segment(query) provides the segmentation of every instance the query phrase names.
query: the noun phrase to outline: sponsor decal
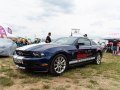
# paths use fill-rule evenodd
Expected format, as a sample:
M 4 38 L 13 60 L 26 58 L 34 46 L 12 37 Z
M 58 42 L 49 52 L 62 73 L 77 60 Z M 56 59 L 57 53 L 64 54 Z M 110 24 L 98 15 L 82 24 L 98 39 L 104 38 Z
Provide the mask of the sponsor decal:
M 77 60 L 82 59 L 80 58 L 85 58 L 91 56 L 93 54 L 85 54 L 77 53 Z
M 91 60 L 95 59 L 95 57 L 92 57 L 88 58 L 82 59 L 70 61 L 69 64 L 79 63 L 82 62 Z

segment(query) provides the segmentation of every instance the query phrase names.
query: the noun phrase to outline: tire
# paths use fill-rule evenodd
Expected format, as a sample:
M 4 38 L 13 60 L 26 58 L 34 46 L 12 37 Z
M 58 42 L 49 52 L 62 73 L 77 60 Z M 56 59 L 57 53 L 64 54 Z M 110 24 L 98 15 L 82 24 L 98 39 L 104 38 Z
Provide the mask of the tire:
M 95 64 L 100 65 L 101 64 L 101 60 L 102 58 L 100 53 L 97 53 L 94 63 L 95 61 Z
M 52 61 L 49 68 L 49 72 L 53 75 L 56 75 L 57 76 L 62 74 L 66 69 L 68 65 L 66 56 L 62 54 L 59 54 L 55 56 Z

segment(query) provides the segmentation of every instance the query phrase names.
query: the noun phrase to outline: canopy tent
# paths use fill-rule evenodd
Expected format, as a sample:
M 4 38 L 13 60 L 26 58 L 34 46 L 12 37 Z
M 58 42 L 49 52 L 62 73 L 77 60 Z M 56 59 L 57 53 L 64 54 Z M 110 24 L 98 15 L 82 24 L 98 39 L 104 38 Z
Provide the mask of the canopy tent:
M 102 37 L 102 39 L 107 40 L 116 39 L 120 40 L 120 33 L 112 33 L 114 34 L 109 34 Z

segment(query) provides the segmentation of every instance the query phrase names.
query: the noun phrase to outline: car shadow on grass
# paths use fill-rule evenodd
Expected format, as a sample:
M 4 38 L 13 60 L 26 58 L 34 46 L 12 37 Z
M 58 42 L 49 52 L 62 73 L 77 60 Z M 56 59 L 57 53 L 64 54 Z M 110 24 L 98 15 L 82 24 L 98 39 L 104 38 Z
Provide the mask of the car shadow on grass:
M 9 58 L 9 56 L 0 56 L 1 59 L 0 60 L 2 60 L 2 58 Z
M 25 75 L 29 77 L 36 78 L 51 79 L 53 77 L 55 77 L 48 72 L 44 72 L 36 71 L 24 70 L 18 70 L 19 72 L 20 73 Z
M 56 77 L 62 77 L 71 78 L 75 77 L 76 79 L 75 75 L 76 73 L 80 73 L 80 69 L 84 68 L 87 66 L 85 65 L 79 65 L 81 66 L 77 66 L 71 67 L 68 69 L 62 74 L 58 76 L 50 74 L 49 72 L 42 72 L 36 71 L 32 71 L 28 70 L 30 71 L 24 70 L 17 70 L 19 73 L 25 76 L 25 78 L 29 78 L 27 77 L 36 79 L 40 78 L 38 79 L 48 80 L 52 80 Z M 77 74 L 77 76 L 78 76 L 78 75 Z

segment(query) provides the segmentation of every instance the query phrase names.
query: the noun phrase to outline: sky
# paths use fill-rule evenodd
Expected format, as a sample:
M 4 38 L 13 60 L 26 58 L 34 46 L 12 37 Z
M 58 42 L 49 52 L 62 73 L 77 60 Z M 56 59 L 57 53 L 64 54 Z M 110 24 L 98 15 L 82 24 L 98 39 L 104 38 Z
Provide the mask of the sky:
M 52 32 L 52 38 L 56 38 L 61 37 L 68 36 L 71 34 L 71 30 L 74 29 L 80 29 L 80 33 L 83 34 L 88 34 L 88 36 L 97 37 L 101 37 L 108 34 L 115 33 L 120 33 L 120 1 L 118 0 L 0 0 L 0 25 L 2 25 L 6 27 L 10 27 L 13 31 L 14 36 L 19 36 L 33 38 L 33 37 L 44 38 L 47 36 L 48 32 Z

